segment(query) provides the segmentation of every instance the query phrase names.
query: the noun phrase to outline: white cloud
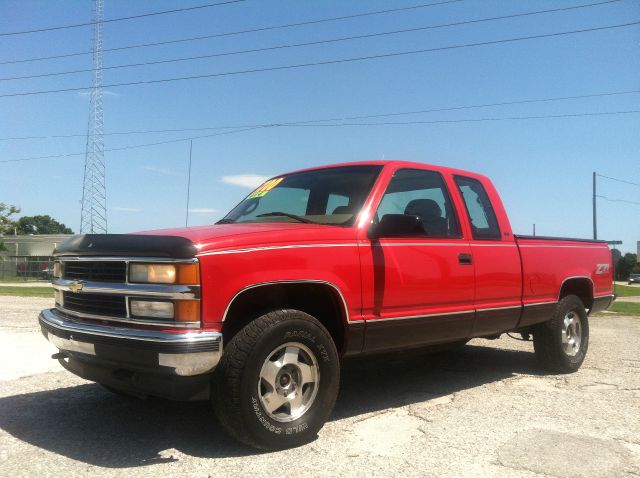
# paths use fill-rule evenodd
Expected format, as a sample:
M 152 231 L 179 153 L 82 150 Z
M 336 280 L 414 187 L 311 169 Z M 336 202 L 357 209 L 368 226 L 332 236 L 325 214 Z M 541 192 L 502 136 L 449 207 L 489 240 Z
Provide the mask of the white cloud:
M 139 208 L 123 207 L 112 207 L 110 208 L 112 211 L 127 212 L 139 212 L 143 211 Z
M 243 187 L 252 189 L 256 188 L 270 178 L 269 176 L 265 176 L 253 174 L 242 174 L 244 175 L 239 175 L 223 176 L 221 181 L 225 183 Z
M 175 176 L 179 174 L 175 171 L 171 169 L 167 168 L 163 168 L 151 166 L 146 165 L 148 166 L 143 166 L 142 169 L 153 172 L 163 175 L 170 176 Z
M 209 208 L 190 208 L 189 211 L 190 213 L 199 214 L 209 214 L 218 212 L 218 210 L 217 209 Z

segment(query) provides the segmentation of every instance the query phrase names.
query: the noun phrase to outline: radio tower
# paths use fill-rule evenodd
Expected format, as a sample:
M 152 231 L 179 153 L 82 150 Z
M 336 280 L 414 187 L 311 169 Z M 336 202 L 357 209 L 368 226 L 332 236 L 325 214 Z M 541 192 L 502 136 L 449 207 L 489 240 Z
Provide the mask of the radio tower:
M 93 13 L 94 26 L 93 51 L 94 70 L 93 75 L 93 84 L 90 94 L 90 106 L 87 136 L 82 197 L 80 233 L 107 233 L 106 180 L 104 149 L 104 135 L 102 81 L 102 38 L 103 26 L 104 0 L 94 0 Z

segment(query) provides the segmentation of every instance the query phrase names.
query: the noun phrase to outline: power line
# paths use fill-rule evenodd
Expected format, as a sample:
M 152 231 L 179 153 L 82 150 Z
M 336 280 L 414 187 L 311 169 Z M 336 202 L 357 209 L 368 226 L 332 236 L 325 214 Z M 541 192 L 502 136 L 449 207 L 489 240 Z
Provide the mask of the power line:
M 597 176 L 614 181 L 626 184 L 640 187 L 640 183 L 637 183 L 629 181 L 611 177 L 603 175 L 596 173 Z
M 102 50 L 105 52 L 151 47 L 177 43 L 203 40 L 207 39 L 238 35 L 296 27 L 355 18 L 385 14 L 431 7 L 460 2 L 466 0 L 447 0 L 441 2 L 421 4 L 407 7 L 365 12 L 349 15 L 304 21 L 294 23 L 263 27 L 258 27 L 250 29 L 184 38 L 150 43 L 138 44 L 110 48 Z M 44 57 L 2 61 L 0 64 L 7 64 L 38 61 L 70 57 L 91 54 L 91 51 L 85 51 Z
M 227 1 L 196 6 L 175 9 L 162 11 L 151 12 L 144 14 L 101 20 L 101 23 L 109 23 L 136 19 L 154 16 L 184 12 L 215 7 L 243 2 L 247 0 L 227 0 Z M 97 22 L 86 22 L 84 23 L 72 24 L 21 31 L 13 32 L 4 32 L 0 33 L 0 36 L 11 36 L 28 34 L 45 32 L 59 30 L 90 26 L 94 26 Z
M 389 117 L 461 110 L 514 105 L 571 100 L 634 94 L 639 94 L 640 90 L 626 90 L 628 91 L 605 92 L 589 94 L 558 97 L 538 98 L 469 105 L 464 105 L 417 110 L 350 116 L 331 117 L 327 118 L 292 122 L 288 122 L 285 124 L 298 124 L 343 121 Z M 124 135 L 170 133 L 216 130 L 225 130 L 243 128 L 263 127 L 265 124 L 245 124 L 243 125 L 213 126 L 146 130 L 135 130 L 104 133 L 104 135 Z M 85 137 L 85 134 L 67 134 L 65 135 L 33 136 L 11 137 L 0 138 L 0 141 L 19 140 L 50 139 Z M 280 123 L 267 123 L 271 125 Z
M 270 51 L 291 48 L 295 48 L 363 39 L 416 32 L 421 31 L 493 21 L 504 20 L 528 16 L 592 7 L 622 1 L 620 0 L 606 0 L 608 1 L 568 7 L 526 12 L 515 14 L 456 22 L 375 33 L 366 34 L 343 37 L 299 43 L 278 45 L 269 47 L 257 48 L 178 58 L 143 62 L 108 66 L 102 70 L 129 68 L 204 59 L 209 58 Z M 81 73 L 92 72 L 93 68 L 43 73 L 33 75 L 17 76 L 0 78 L 0 81 L 8 81 L 77 74 Z
M 259 126 L 212 134 L 178 139 L 155 142 L 108 149 L 103 150 L 106 152 L 110 152 L 134 149 L 168 144 L 182 142 L 197 139 L 201 139 L 230 134 L 234 134 L 252 130 L 271 127 L 276 127 L 273 125 L 266 125 L 262 126 Z M 64 153 L 66 154 L 51 155 L 35 157 L 4 160 L 0 160 L 0 163 L 22 162 L 43 159 L 53 159 L 71 157 L 84 155 L 86 153 Z
M 640 202 L 632 201 L 621 199 L 615 199 L 609 198 L 605 196 L 600 195 L 596 195 L 596 197 L 603 199 L 610 202 L 618 202 L 631 204 L 636 205 L 640 205 Z
M 602 112 L 591 112 L 568 114 L 512 117 L 500 117 L 448 120 L 393 122 L 358 123 L 314 124 L 304 124 L 309 122 L 270 123 L 205 135 L 195 136 L 127 146 L 103 150 L 107 152 L 119 151 L 154 146 L 162 145 L 237 133 L 260 129 L 265 129 L 283 127 L 318 127 L 371 126 L 404 125 L 447 124 L 495 121 L 507 121 L 541 119 L 551 119 L 585 117 L 605 116 L 635 114 L 640 113 L 640 110 L 630 110 L 626 111 Z M 78 156 L 86 154 L 84 153 L 68 153 L 64 154 L 1 160 L 0 163 L 20 162 L 44 159 L 51 159 Z
M 389 53 L 316 62 L 251 69 L 227 72 L 178 77 L 135 81 L 130 82 L 107 84 L 103 88 L 110 88 L 148 84 L 165 83 L 179 81 L 240 75 L 247 74 L 294 69 L 371 60 L 418 54 L 432 52 L 491 45 L 562 36 L 634 26 L 639 25 L 640 21 L 576 30 L 498 40 L 441 47 Z M 0 95 L 0 98 L 69 92 L 84 91 L 91 87 L 77 87 L 52 90 L 46 90 L 5 94 Z
M 310 124 L 284 124 L 281 126 L 290 126 L 331 127 L 354 126 L 376 126 L 399 125 L 441 124 L 454 123 L 469 123 L 476 122 L 499 121 L 525 120 L 540 119 L 550 119 L 597 116 L 623 115 L 640 113 L 640 110 L 628 110 L 624 111 L 604 112 L 594 112 L 552 115 L 515 116 L 507 117 L 492 117 L 469 119 L 447 120 L 432 120 L 396 122 L 357 123 Z

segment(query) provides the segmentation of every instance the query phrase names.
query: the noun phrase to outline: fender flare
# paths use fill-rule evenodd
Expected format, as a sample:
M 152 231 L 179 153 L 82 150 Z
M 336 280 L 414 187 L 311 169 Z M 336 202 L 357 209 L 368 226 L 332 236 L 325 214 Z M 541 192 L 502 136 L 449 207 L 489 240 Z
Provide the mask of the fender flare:
M 342 304 L 345 319 L 347 324 L 352 322 L 350 319 L 348 306 L 345 298 L 339 287 L 332 283 L 324 280 L 312 279 L 288 279 L 284 280 L 280 280 L 261 282 L 248 285 L 236 292 L 227 305 L 222 318 L 222 322 L 224 323 L 231 308 L 236 299 L 246 291 L 265 286 L 284 284 L 318 284 L 328 286 L 336 292 Z

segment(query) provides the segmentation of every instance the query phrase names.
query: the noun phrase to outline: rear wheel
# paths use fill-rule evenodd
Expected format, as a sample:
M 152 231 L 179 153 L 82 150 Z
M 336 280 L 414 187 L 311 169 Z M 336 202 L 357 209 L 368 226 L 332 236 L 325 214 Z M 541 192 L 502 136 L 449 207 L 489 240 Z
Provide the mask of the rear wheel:
M 215 373 L 212 398 L 218 419 L 231 435 L 240 441 L 260 449 L 278 449 L 298 446 L 313 440 L 326 421 L 334 406 L 338 391 L 340 370 L 338 354 L 331 336 L 318 320 L 305 313 L 295 310 L 280 310 L 264 315 L 250 323 L 234 336 L 226 347 Z
M 533 331 L 535 353 L 541 366 L 550 371 L 558 373 L 571 373 L 577 371 L 582 364 L 587 353 L 589 340 L 589 327 L 587 314 L 583 302 L 576 296 L 570 295 L 563 298 L 558 304 L 550 320 L 537 326 Z

